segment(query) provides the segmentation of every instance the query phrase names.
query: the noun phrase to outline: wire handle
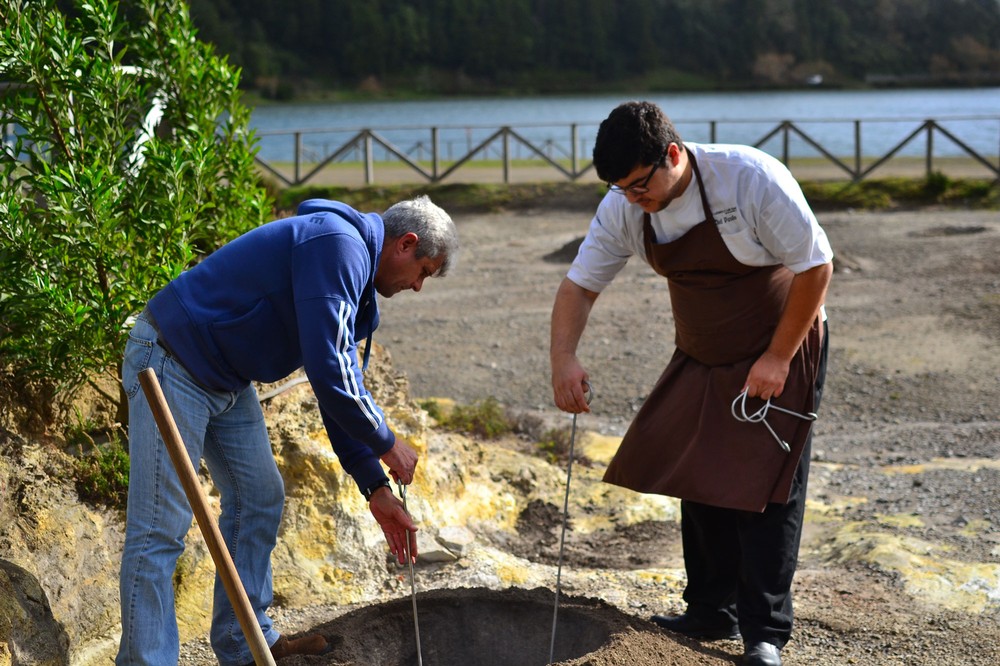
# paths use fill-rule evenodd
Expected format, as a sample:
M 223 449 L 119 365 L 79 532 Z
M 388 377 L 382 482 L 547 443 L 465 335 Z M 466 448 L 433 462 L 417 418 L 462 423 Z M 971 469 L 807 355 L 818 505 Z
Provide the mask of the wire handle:
M 769 397 L 756 412 L 748 414 L 747 409 L 748 389 L 744 389 L 731 403 L 731 412 L 736 421 L 751 423 L 763 423 L 783 451 L 790 452 L 790 446 L 780 437 L 766 420 L 767 413 L 772 409 L 808 421 L 814 421 L 819 417 L 813 412 L 803 414 L 772 404 Z

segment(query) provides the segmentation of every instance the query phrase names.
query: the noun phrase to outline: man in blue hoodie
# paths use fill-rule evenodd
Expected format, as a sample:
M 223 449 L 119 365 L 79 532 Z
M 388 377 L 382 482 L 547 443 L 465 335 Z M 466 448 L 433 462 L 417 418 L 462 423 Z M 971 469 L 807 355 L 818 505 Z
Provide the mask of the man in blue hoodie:
M 408 539 L 414 556 L 416 527 L 393 492 L 381 462 L 398 482 L 410 484 L 418 459 L 412 447 L 388 428 L 383 414 L 364 385 L 362 376 L 379 318 L 376 293 L 387 298 L 407 288 L 418 292 L 426 278 L 446 274 L 458 248 L 456 228 L 447 213 L 425 196 L 393 205 L 382 215 L 359 212 L 342 203 L 325 200 L 305 201 L 293 217 L 273 221 L 240 236 L 176 278 L 152 298 L 130 332 L 123 365 L 123 385 L 129 396 L 129 442 L 131 462 L 126 534 L 120 580 L 122 633 L 117 665 L 177 664 L 179 647 L 172 578 L 193 515 L 139 385 L 138 373 L 152 366 L 195 467 L 203 458 L 221 495 L 220 528 L 274 658 L 324 652 L 327 641 L 317 634 L 290 641 L 276 631 L 266 613 L 272 601 L 271 551 L 275 545 L 284 502 L 284 488 L 273 455 L 253 382 L 275 382 L 303 366 L 317 397 L 324 425 L 342 466 L 353 477 L 401 565 Z M 216 578 L 211 643 L 222 666 L 249 664 L 253 659 L 224 588 Z M 368 339 L 360 369 L 357 361 L 357 340 Z

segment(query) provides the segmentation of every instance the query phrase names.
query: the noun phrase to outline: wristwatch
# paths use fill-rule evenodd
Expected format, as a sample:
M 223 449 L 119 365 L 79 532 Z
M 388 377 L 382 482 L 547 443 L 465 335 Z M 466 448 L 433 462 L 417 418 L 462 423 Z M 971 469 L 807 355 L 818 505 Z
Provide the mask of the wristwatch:
M 372 496 L 379 488 L 386 487 L 391 489 L 391 483 L 387 478 L 383 478 L 380 480 L 375 482 L 369 486 L 362 489 L 362 493 L 366 500 L 370 502 Z

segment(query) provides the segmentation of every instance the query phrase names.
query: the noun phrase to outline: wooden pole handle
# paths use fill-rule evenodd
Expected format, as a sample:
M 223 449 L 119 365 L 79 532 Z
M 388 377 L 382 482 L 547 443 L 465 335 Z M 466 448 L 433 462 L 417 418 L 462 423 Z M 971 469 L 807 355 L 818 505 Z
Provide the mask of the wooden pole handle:
M 196 473 L 166 401 L 153 368 L 147 368 L 138 374 L 140 383 L 155 420 L 212 557 L 225 589 L 247 641 L 257 666 L 276 666 L 231 557 L 217 524 L 211 514 Z

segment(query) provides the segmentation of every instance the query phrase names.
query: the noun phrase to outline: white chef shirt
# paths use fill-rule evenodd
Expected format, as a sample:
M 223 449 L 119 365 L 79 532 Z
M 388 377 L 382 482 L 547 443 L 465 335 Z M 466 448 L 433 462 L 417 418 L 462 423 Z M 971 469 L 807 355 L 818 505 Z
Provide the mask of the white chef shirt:
M 785 265 L 795 274 L 832 261 L 833 252 L 825 232 L 819 225 L 796 180 L 781 162 L 760 150 L 739 145 L 685 143 L 697 162 L 715 223 L 727 247 L 735 259 L 747 266 Z M 602 201 L 567 276 L 573 282 L 590 291 L 600 292 L 607 287 L 633 254 L 646 260 L 643 233 L 643 210 L 620 194 L 609 192 Z M 658 244 L 674 241 L 705 219 L 698 183 L 693 174 L 690 183 L 682 194 L 661 211 L 651 214 L 651 223 Z

